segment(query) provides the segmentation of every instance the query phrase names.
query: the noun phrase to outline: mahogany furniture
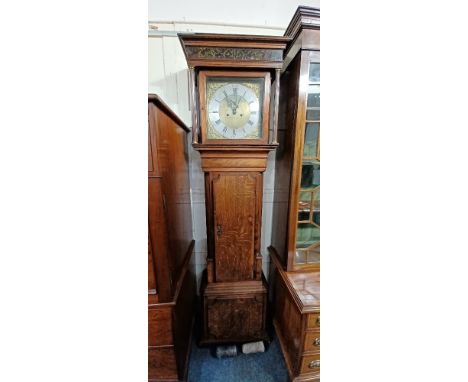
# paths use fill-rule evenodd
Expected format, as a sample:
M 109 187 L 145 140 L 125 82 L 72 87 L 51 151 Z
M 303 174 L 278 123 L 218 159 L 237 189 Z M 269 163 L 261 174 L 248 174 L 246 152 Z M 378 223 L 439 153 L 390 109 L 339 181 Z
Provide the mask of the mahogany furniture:
M 274 297 L 273 307 L 274 311 L 273 323 L 280 344 L 291 381 L 314 381 L 319 380 L 320 370 L 320 276 L 319 272 L 309 271 L 302 272 L 298 271 L 290 272 L 285 271 L 274 249 L 270 248 L 271 263 L 270 268 L 270 283 Z
M 273 321 L 286 362 L 291 380 L 297 381 L 319 380 L 320 361 L 320 213 L 320 9 L 300 6 L 297 10 L 284 35 L 292 38 L 287 48 L 281 77 L 278 137 L 279 145 L 276 154 L 272 242 L 269 250 L 272 261 L 270 271 L 271 297 L 273 301 Z
M 200 153 L 202 169 L 205 174 L 205 188 L 207 239 L 208 244 L 207 269 L 203 275 L 201 290 L 203 321 L 201 344 L 244 342 L 268 339 L 266 327 L 267 284 L 262 271 L 262 258 L 260 254 L 263 186 L 263 173 L 266 168 L 268 153 L 277 147 L 276 134 L 278 115 L 279 76 L 283 63 L 283 53 L 289 38 L 283 37 L 206 34 L 178 34 L 189 66 L 193 128 L 192 145 Z
M 148 153 L 148 317 L 148 381 L 182 381 L 186 380 L 191 341 L 196 293 L 195 274 L 191 260 L 193 248 L 190 196 L 187 136 L 190 130 L 157 95 L 148 95 L 148 122 L 149 126 Z

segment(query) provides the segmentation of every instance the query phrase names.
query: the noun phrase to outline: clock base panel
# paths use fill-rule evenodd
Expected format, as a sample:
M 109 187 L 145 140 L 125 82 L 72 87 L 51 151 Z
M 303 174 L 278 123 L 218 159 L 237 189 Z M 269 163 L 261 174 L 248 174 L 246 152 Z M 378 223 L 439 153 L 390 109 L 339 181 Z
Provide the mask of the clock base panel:
M 258 281 L 248 281 L 217 283 L 207 283 L 206 273 L 203 278 L 201 287 L 203 318 L 202 336 L 199 343 L 201 345 L 250 342 L 264 340 L 268 342 L 269 338 L 266 329 L 267 283 L 264 277 Z

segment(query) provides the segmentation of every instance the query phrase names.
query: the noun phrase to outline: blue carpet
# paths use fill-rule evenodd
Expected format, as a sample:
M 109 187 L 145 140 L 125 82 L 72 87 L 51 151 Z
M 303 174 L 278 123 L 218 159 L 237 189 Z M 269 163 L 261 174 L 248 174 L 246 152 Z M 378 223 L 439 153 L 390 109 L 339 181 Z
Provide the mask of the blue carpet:
M 285 364 L 277 338 L 275 337 L 268 347 L 266 353 L 247 354 L 240 353 L 237 357 L 217 359 L 213 356 L 209 348 L 200 348 L 193 342 L 188 375 L 188 382 L 288 382 L 288 376 Z

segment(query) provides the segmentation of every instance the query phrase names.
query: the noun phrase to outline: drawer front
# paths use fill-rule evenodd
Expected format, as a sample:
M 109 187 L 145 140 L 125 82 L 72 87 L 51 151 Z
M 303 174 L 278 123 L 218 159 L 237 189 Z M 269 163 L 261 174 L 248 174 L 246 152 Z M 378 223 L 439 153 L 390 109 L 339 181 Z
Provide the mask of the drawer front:
M 320 326 L 320 313 L 309 313 L 307 319 L 307 328 L 312 329 L 319 328 Z
M 317 354 L 313 354 L 304 356 L 302 358 L 300 372 L 302 374 L 315 372 L 319 372 L 320 370 L 320 355 L 318 352 Z
M 318 330 L 314 330 L 312 331 L 307 331 L 305 334 L 304 347 L 304 351 L 319 351 L 320 349 L 320 331 Z

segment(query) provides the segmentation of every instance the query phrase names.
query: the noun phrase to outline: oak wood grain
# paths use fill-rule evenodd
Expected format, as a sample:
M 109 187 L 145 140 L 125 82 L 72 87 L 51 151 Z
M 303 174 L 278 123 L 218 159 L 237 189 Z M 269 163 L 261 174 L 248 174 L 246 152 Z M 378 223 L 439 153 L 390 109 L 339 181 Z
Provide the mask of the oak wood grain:
M 220 343 L 239 342 L 247 342 L 261 340 L 267 340 L 266 325 L 267 284 L 264 278 L 260 281 L 222 282 L 208 283 L 205 275 L 202 281 L 203 311 L 203 334 L 199 344 L 203 345 Z
M 316 351 L 320 349 L 320 330 L 314 329 L 316 330 L 312 330 L 306 331 L 305 335 L 304 344 L 304 352 Z
M 254 266 L 255 230 L 256 190 L 258 174 L 228 173 L 213 173 L 214 226 L 215 230 L 215 251 L 217 255 L 215 259 L 215 280 L 220 282 L 227 281 L 237 281 L 253 279 Z

